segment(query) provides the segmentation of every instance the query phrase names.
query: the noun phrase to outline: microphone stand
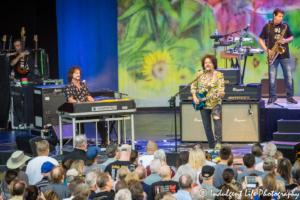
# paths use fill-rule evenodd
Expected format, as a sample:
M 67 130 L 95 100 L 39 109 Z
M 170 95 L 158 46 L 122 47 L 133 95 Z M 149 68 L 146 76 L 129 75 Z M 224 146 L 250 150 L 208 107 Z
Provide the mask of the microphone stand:
M 113 92 L 119 94 L 120 97 L 118 98 L 122 99 L 123 94 L 124 96 L 128 96 L 128 94 L 122 93 L 115 91 L 110 90 L 105 88 L 99 88 L 88 85 L 87 86 L 87 87 L 94 88 L 98 90 L 104 90 L 109 92 Z
M 268 105 L 272 104 L 280 107 L 285 107 L 275 102 L 272 102 L 271 99 L 271 87 L 270 72 L 270 67 L 269 52 L 269 48 L 270 32 L 270 26 L 271 22 L 269 22 L 268 25 L 268 31 L 267 46 L 267 53 L 268 67 L 268 71 L 269 87 L 269 98 L 267 104 Z M 275 80 L 276 82 L 276 79 Z
M 177 130 L 176 113 L 176 96 L 180 94 L 188 87 L 194 82 L 198 80 L 202 75 L 207 74 L 205 73 L 202 74 L 198 76 L 193 80 L 189 83 L 181 90 L 173 96 L 171 96 L 170 100 L 167 101 L 170 103 L 170 107 L 173 108 L 174 112 L 175 128 L 175 148 L 174 152 L 177 152 Z

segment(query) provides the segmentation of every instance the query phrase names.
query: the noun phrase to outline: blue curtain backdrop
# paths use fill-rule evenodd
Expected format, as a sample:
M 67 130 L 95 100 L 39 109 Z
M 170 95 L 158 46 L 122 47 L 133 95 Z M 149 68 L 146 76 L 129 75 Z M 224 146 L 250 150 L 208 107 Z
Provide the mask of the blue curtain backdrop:
M 56 0 L 57 20 L 58 43 L 59 63 L 59 77 L 64 79 L 64 83 L 67 83 L 67 72 L 70 67 L 77 65 L 81 67 L 82 71 L 82 80 L 86 80 L 87 84 L 95 87 L 108 88 L 112 90 L 118 90 L 118 61 L 117 38 L 117 0 Z

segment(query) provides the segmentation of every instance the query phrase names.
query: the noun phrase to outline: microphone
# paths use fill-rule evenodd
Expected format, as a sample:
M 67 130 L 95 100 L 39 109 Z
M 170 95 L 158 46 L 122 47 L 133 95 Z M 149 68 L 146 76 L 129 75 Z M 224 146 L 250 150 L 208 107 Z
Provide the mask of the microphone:
M 246 32 L 250 26 L 250 25 L 249 23 L 245 29 L 243 29 L 241 30 Z

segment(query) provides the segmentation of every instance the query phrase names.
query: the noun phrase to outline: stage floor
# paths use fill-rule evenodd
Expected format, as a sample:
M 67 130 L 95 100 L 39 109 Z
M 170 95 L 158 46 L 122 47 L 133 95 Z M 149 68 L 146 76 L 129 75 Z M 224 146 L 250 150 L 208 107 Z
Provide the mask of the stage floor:
M 295 100 L 298 101 L 298 104 L 287 104 L 287 100 L 284 98 L 278 98 L 276 103 L 277 103 L 282 106 L 284 107 L 282 107 L 276 105 L 272 105 L 274 104 L 267 105 L 268 98 L 263 98 L 263 101 L 264 99 L 266 104 L 265 107 L 266 109 L 270 108 L 274 109 L 272 108 L 292 109 L 300 109 L 300 97 L 294 97 Z

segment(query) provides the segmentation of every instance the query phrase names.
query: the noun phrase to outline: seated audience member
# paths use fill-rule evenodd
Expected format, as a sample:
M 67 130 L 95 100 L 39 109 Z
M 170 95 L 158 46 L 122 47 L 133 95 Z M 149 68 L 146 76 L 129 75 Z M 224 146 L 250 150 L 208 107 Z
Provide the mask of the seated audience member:
M 277 198 L 277 194 L 274 194 L 276 191 L 277 193 L 277 181 L 276 177 L 272 173 L 268 173 L 268 175 L 267 173 L 263 179 L 263 188 L 266 193 L 273 193 L 273 199 L 274 198 L 276 200 Z
M 14 184 L 18 182 L 20 180 L 16 179 L 12 181 L 9 186 L 9 192 L 13 198 L 14 195 L 15 197 L 15 194 L 13 190 L 13 188 Z
M 203 200 L 207 197 L 206 196 L 202 195 L 200 195 L 200 191 L 201 192 L 203 188 L 200 186 L 195 186 L 197 187 L 193 187 L 191 191 L 191 199 L 194 200 Z M 216 197 L 211 198 L 213 199 Z M 208 197 L 207 199 L 209 199 Z
M 74 161 L 70 159 L 68 160 L 63 164 L 65 165 L 62 165 L 65 171 L 66 174 L 67 172 L 70 168 L 73 162 Z M 67 175 L 64 181 L 64 184 L 67 185 L 68 185 L 67 179 Z
M 203 166 L 202 171 L 200 175 L 203 181 L 203 183 L 201 185 L 202 187 L 206 192 L 205 198 L 208 199 L 213 199 L 216 197 L 212 195 L 215 194 L 219 193 L 220 190 L 216 188 L 213 186 L 214 174 L 215 168 L 211 166 L 205 165 L 207 166 Z M 192 198 L 193 200 L 193 195 Z
M 118 180 L 124 180 L 124 182 L 126 177 L 129 173 L 130 175 L 130 170 L 126 167 L 124 166 L 122 167 L 118 170 L 117 177 Z
M 286 190 L 288 193 L 297 188 L 296 177 L 295 179 L 296 175 L 296 173 L 299 169 L 300 171 L 300 166 L 294 166 L 292 169 L 291 175 L 293 182 L 293 183 L 288 185 L 287 187 L 286 185 Z
M 106 166 L 113 162 L 118 160 L 120 157 L 120 152 L 117 144 L 115 143 L 111 143 L 106 147 L 106 151 L 108 159 L 101 165 L 104 165 Z
M 129 189 L 130 189 L 132 185 L 140 183 L 138 180 L 132 179 L 127 182 L 128 188 Z
M 30 185 L 26 187 L 23 198 L 25 200 L 36 200 L 40 198 L 38 191 L 38 188 L 36 186 Z
M 192 200 L 191 196 L 191 192 L 193 184 L 193 180 L 191 176 L 186 174 L 185 174 L 181 176 L 179 180 L 179 188 L 181 188 L 177 191 L 178 192 L 172 195 L 173 196 L 177 198 L 177 199 Z
M 290 160 L 286 158 L 280 157 L 282 158 L 279 158 L 277 166 L 277 172 L 275 173 L 276 175 L 281 177 L 286 180 L 286 181 L 288 184 L 292 184 L 293 182 L 292 178 L 291 177 L 291 172 L 292 166 Z
M 77 185 L 74 192 L 74 198 L 76 197 L 80 197 L 84 199 L 85 200 L 89 199 L 90 193 L 91 193 L 90 189 L 86 184 L 82 183 L 78 185 Z
M 150 165 L 151 175 L 147 176 L 146 180 L 145 178 L 145 183 L 151 186 L 152 183 L 157 182 L 162 180 L 162 179 L 159 175 L 159 171 L 161 167 L 161 163 L 160 160 L 156 159 L 155 159 L 151 161 Z
M 15 182 L 13 186 L 13 194 L 14 192 L 13 198 L 10 199 L 12 200 L 23 200 L 23 195 L 26 187 L 26 183 L 23 181 L 19 180 Z
M 25 172 L 21 171 L 24 166 L 25 166 L 25 162 L 30 159 L 30 157 L 25 155 L 24 155 L 23 151 L 15 151 L 7 161 L 6 163 L 6 167 L 7 167 L 6 171 L 10 169 L 13 170 L 15 170 L 17 173 L 17 179 L 24 181 L 27 184 L 25 185 L 29 185 L 29 180 L 27 175 Z M 4 172 L 2 176 L 1 183 L 0 185 L 1 189 L 6 191 L 7 193 L 8 191 L 8 185 L 5 180 L 5 173 L 7 172 Z
M 55 192 L 59 195 L 60 199 L 63 199 L 69 197 L 70 193 L 69 187 L 63 184 L 63 183 L 65 176 L 65 172 L 62 166 L 55 166 L 50 173 L 50 176 L 51 180 L 49 185 L 42 188 L 42 192 L 44 193 L 49 190 L 53 190 Z
M 252 145 L 251 152 L 252 154 L 255 158 L 255 163 L 254 167 L 259 163 L 263 162 L 263 158 L 262 160 L 263 154 L 263 148 L 260 143 L 256 143 Z M 246 171 L 246 165 L 245 167 L 244 163 L 242 163 L 242 167 L 241 168 L 242 172 Z
M 180 166 L 185 165 L 188 163 L 189 157 L 189 152 L 187 151 L 181 151 L 178 156 L 177 158 L 176 165 L 176 171 L 178 170 Z
M 78 176 L 80 176 L 84 175 L 85 169 L 84 161 L 82 160 L 74 160 L 74 161 L 71 166 L 70 169 L 74 169 L 78 172 Z
M 264 152 L 266 157 L 271 157 L 275 159 L 275 154 L 277 150 L 277 149 L 276 145 L 270 142 L 268 142 L 263 148 L 263 152 Z M 261 163 L 257 163 L 255 167 L 255 171 L 256 170 L 263 172 L 264 172 L 263 166 L 263 162 L 259 162 Z M 275 160 L 275 164 L 277 165 L 277 160 Z
M 300 169 L 299 169 L 295 171 L 295 182 L 297 186 L 297 188 L 291 192 L 290 192 L 292 196 L 293 200 L 299 199 L 296 197 L 298 196 L 299 198 L 300 194 Z
M 167 192 L 161 192 L 156 195 L 154 199 L 155 200 L 161 200 L 165 197 L 163 196 L 170 196 L 174 193 L 170 191 L 165 191 Z
M 162 149 L 157 150 L 154 154 L 154 159 L 159 159 L 161 161 L 161 165 L 167 164 L 166 163 L 166 155 L 164 150 Z M 150 166 L 149 166 L 147 167 L 146 168 L 147 172 L 147 176 L 149 176 L 151 173 Z M 172 174 L 171 177 L 173 178 L 175 174 L 174 170 L 171 169 Z
M 143 189 L 142 185 L 140 183 L 136 183 L 138 184 L 135 184 L 130 187 L 130 191 L 132 195 L 132 200 L 136 200 L 145 199 L 143 192 L 144 192 Z
M 216 163 L 209 161 L 211 160 L 207 158 L 209 157 L 210 158 L 211 157 L 210 154 L 205 153 L 205 151 L 204 147 L 202 143 L 196 143 L 193 148 L 194 149 L 199 148 L 201 150 L 203 150 L 201 151 L 205 154 L 206 160 L 205 165 L 209 165 L 212 166 L 216 165 Z
M 80 179 L 76 179 L 70 182 L 72 183 L 69 184 L 70 198 L 66 198 L 63 200 L 72 200 L 75 196 L 74 197 L 75 189 L 77 186 L 78 185 L 82 183 L 84 183 L 86 182 Z
M 139 165 L 138 161 L 139 157 L 139 152 L 137 150 L 133 150 L 131 151 L 130 162 L 131 162 L 137 166 Z
M 74 150 L 70 153 L 66 155 L 62 161 L 62 165 L 64 165 L 65 162 L 70 159 L 74 161 L 77 160 L 82 160 L 85 164 L 86 160 L 86 151 L 85 151 L 87 148 L 87 139 L 85 135 L 77 135 L 75 139 L 75 146 Z
M 271 157 L 267 157 L 263 162 L 263 169 L 264 171 L 260 176 L 263 180 L 264 178 L 267 174 L 272 173 L 272 174 L 274 173 L 276 164 L 275 163 L 275 159 Z M 284 181 L 286 185 L 288 185 L 287 181 L 281 177 L 279 176 L 275 176 L 277 180 L 282 180 Z
M 109 173 L 101 173 L 97 178 L 97 184 L 100 189 L 100 192 L 96 194 L 93 198 L 93 200 L 103 199 L 110 200 L 114 200 L 115 194 L 111 192 L 110 192 L 114 186 L 114 180 Z
M 12 197 L 12 196 L 9 190 L 10 186 L 14 184 L 14 180 L 17 180 L 18 176 L 18 171 L 16 170 L 11 169 L 7 169 L 4 176 L 4 179 L 7 186 L 3 188 L 2 186 L 1 188 L 1 196 L 2 196 L 4 200 L 11 199 Z M 2 185 L 2 181 L 1 184 Z
M 130 172 L 125 178 L 125 180 L 128 184 L 128 181 L 132 180 L 136 180 L 139 181 L 139 177 L 137 173 L 135 172 Z
M 87 159 L 85 163 L 86 164 L 85 169 L 85 171 L 83 175 L 85 175 L 90 172 L 90 170 L 94 167 L 98 167 L 102 169 L 102 171 L 104 171 L 106 166 L 104 165 L 102 165 L 98 164 L 98 155 L 101 150 L 99 147 L 93 146 L 94 147 L 89 147 L 87 150 L 86 155 Z
M 77 175 L 78 177 L 78 171 L 75 169 L 71 169 L 66 172 L 66 176 L 67 178 L 66 179 L 67 183 L 71 183 L 74 179 Z
M 283 155 L 281 151 L 276 151 L 275 155 L 275 159 L 278 160 L 284 157 L 283 156 Z
M 127 144 L 123 144 L 120 148 L 120 159 L 118 160 L 113 162 L 106 166 L 105 171 L 106 172 L 108 172 L 113 178 L 115 182 L 117 178 L 118 169 L 119 170 L 122 166 L 129 167 L 127 168 L 131 171 L 134 171 L 137 166 L 131 162 L 128 160 L 130 160 L 131 150 L 131 146 Z
M 254 198 L 253 194 L 251 189 L 243 189 L 241 192 L 241 200 L 253 200 Z
M 219 155 L 221 160 L 220 160 L 219 164 L 218 164 L 214 166 L 215 170 L 214 175 L 213 186 L 217 188 L 223 185 L 223 180 L 222 175 L 224 170 L 229 168 L 233 170 L 234 172 L 234 179 L 236 180 L 238 175 L 237 170 L 228 166 L 228 161 L 231 156 L 231 151 L 230 147 L 226 146 L 222 146 L 220 150 L 220 151 Z
M 93 172 L 89 172 L 85 177 L 85 181 L 86 185 L 90 188 L 90 194 L 89 199 L 91 199 L 95 196 L 96 192 L 94 192 L 98 189 L 97 182 L 97 175 Z
M 246 154 L 243 158 L 243 163 L 246 168 L 247 169 L 243 171 L 243 172 L 238 175 L 237 182 L 240 183 L 241 177 L 246 176 L 250 176 L 248 175 L 254 173 L 261 176 L 262 172 L 255 170 L 254 166 L 256 161 L 255 162 L 255 158 L 253 154 Z
M 146 172 L 146 168 L 145 170 L 144 166 L 140 165 L 142 166 L 138 166 L 135 170 L 136 173 L 138 174 L 141 185 L 142 184 L 144 192 L 148 195 L 149 189 L 150 189 L 150 185 L 149 185 L 144 182 L 147 176 Z
M 130 191 L 127 189 L 121 189 L 116 193 L 115 198 L 114 200 L 132 200 L 132 196 Z
M 229 185 L 224 185 L 221 190 L 220 193 L 220 200 L 235 200 L 236 198 L 236 191 Z
M 174 181 L 171 180 L 171 170 L 169 166 L 167 165 L 163 165 L 159 170 L 159 174 L 161 178 L 161 181 L 155 182 L 150 185 L 150 187 L 147 200 L 154 200 L 155 197 L 158 193 L 163 192 L 171 190 L 174 194 L 175 193 L 178 191 L 179 187 L 178 182 Z
M 57 193 L 51 190 L 47 191 L 46 191 L 44 195 L 45 199 L 46 200 L 60 200 L 60 199 Z
M 197 172 L 197 184 L 200 185 L 199 180 L 199 178 L 198 178 L 201 172 L 203 166 L 204 166 L 206 162 L 206 158 L 205 153 L 199 148 L 198 148 L 191 150 L 189 153 L 189 160 L 187 166 L 188 166 L 192 169 L 196 170 Z
M 49 145 L 48 141 L 44 140 L 40 140 L 42 141 L 37 142 L 36 148 L 38 156 L 32 159 L 28 164 L 26 170 L 29 180 L 29 185 L 33 185 L 40 181 L 43 177 L 43 176 L 41 173 L 41 166 L 47 161 L 51 162 L 52 164 L 56 166 L 59 165 L 57 161 L 57 160 L 54 159 L 48 156 L 49 154 Z
M 157 152 L 158 147 L 157 143 L 153 141 L 149 141 L 147 144 L 146 148 L 147 154 L 140 157 L 139 158 L 139 164 L 144 166 L 146 169 L 150 164 L 150 163 L 154 158 L 154 154 L 156 150 Z
M 263 181 L 262 181 L 261 177 L 254 173 L 248 175 L 251 176 L 255 176 L 256 178 L 256 182 L 257 180 L 256 186 L 255 188 L 251 188 L 251 192 L 253 192 L 252 196 L 253 196 L 255 200 L 258 200 L 259 198 L 259 191 L 260 187 L 264 186 L 263 185 Z M 242 186 L 242 189 L 248 189 L 249 191 L 249 188 L 247 188 L 247 185 L 245 181 L 245 176 L 241 178 L 240 182 Z
M 51 162 L 48 161 L 44 163 L 43 164 L 41 168 L 41 172 L 43 176 L 43 177 L 40 181 L 35 184 L 35 186 L 37 186 L 40 191 L 43 187 L 44 187 L 48 185 L 49 185 L 49 177 L 48 177 L 51 171 L 54 166 Z
M 229 185 L 237 192 L 239 192 L 242 188 L 241 189 L 241 184 L 238 183 L 234 178 L 234 170 L 233 172 L 232 168 L 229 168 L 224 170 L 222 175 L 223 181 L 223 186 L 225 185 Z M 223 187 L 219 187 L 220 190 Z
M 118 193 L 119 190 L 124 189 L 128 189 L 128 184 L 125 182 L 127 181 L 121 180 L 120 181 L 119 180 L 115 186 L 115 194 Z
M 184 174 L 187 174 L 191 176 L 193 180 L 194 183 L 197 184 L 197 172 L 196 170 L 191 168 L 187 165 L 183 165 L 181 166 L 180 166 L 175 175 L 172 179 L 174 181 L 179 182 L 180 177 Z

